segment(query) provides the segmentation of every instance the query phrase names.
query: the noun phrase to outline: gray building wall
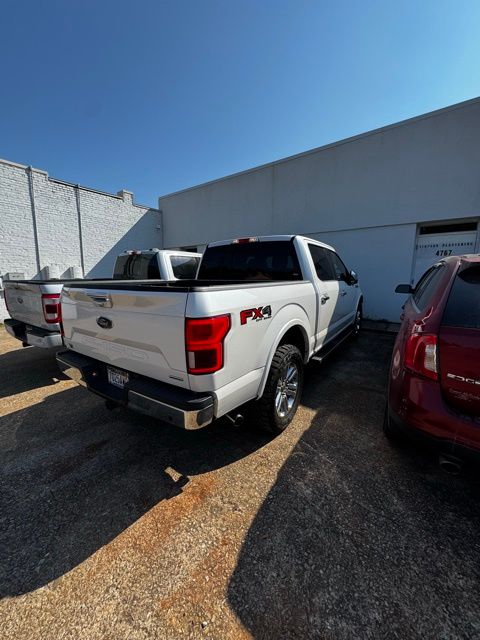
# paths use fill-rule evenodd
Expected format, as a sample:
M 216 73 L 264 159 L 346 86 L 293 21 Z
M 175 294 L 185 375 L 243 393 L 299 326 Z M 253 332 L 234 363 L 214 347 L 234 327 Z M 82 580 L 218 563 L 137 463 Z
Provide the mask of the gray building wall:
M 115 195 L 101 192 L 50 178 L 46 172 L 0 159 L 0 277 L 9 272 L 22 272 L 27 279 L 45 276 L 45 267 L 52 267 L 52 272 L 60 278 L 71 267 L 81 268 L 87 277 L 110 277 L 116 255 L 125 249 L 136 248 L 162 247 L 161 215 L 159 210 L 134 204 L 132 192 L 122 191 Z M 2 295 L 0 295 L 0 320 L 6 313 Z
M 417 223 L 476 218 L 480 215 L 480 98 L 469 101 L 212 182 L 159 198 L 159 208 L 163 211 L 165 248 L 192 245 L 200 246 L 215 240 L 248 235 L 293 233 L 307 235 L 329 242 L 338 248 L 348 265 L 358 270 L 366 297 L 366 314 L 374 318 L 398 319 L 399 298 L 392 293 L 396 283 L 410 280 Z

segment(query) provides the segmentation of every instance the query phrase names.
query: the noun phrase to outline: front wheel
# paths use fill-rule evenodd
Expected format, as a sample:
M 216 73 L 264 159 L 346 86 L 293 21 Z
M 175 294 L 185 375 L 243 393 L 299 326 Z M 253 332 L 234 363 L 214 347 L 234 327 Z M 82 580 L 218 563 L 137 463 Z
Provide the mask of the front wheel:
M 356 337 L 360 334 L 362 322 L 363 315 L 362 312 L 362 306 L 360 303 L 357 309 L 353 326 L 353 335 Z
M 261 428 L 275 434 L 281 433 L 291 422 L 297 410 L 303 388 L 304 368 L 303 359 L 299 350 L 295 345 L 285 344 L 278 347 L 273 358 L 263 396 L 256 402 L 257 423 Z

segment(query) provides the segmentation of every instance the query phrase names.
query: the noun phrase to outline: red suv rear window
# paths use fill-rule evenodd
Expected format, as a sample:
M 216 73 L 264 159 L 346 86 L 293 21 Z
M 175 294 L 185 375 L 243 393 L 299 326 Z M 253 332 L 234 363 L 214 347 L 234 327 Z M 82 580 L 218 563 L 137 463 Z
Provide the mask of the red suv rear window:
M 480 264 L 463 269 L 456 277 L 448 299 L 442 322 L 444 326 L 458 327 L 480 329 Z

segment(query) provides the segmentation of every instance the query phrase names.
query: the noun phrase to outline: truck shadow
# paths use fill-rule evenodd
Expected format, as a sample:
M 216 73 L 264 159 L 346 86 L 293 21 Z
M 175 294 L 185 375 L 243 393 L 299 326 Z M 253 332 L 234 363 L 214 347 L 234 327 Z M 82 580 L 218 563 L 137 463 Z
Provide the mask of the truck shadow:
M 76 386 L 50 396 L 41 403 L 0 417 L 0 596 L 15 596 L 36 589 L 65 574 L 123 531 L 159 502 L 178 495 L 190 476 L 217 469 L 249 454 L 267 442 L 266 436 L 244 430 L 240 431 L 222 422 L 197 432 L 186 432 L 135 414 L 107 411 L 101 402 Z
M 384 438 L 381 429 L 385 398 L 385 382 L 391 350 L 391 336 L 366 334 L 320 366 L 309 367 L 303 402 L 316 410 L 315 418 L 290 455 L 248 531 L 229 584 L 227 599 L 233 612 L 254 638 L 409 638 L 472 637 L 478 634 L 480 549 L 478 543 L 478 524 L 480 520 L 480 474 L 473 470 L 456 479 L 438 469 L 436 457 L 411 445 L 394 449 Z
M 34 347 L 20 348 L 0 354 L 0 398 L 3 398 L 48 385 L 55 384 L 55 379 L 66 379 L 59 369 L 55 359 L 55 354 L 58 349 L 42 349 Z

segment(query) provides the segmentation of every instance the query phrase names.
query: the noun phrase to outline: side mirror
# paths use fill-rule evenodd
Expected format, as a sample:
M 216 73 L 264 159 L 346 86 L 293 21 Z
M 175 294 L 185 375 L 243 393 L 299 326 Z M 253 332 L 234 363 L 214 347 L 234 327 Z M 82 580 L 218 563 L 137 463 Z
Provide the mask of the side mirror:
M 411 294 L 414 290 L 409 284 L 398 284 L 395 290 L 395 293 L 407 294 Z
M 358 283 L 358 278 L 357 273 L 353 270 L 352 269 L 349 273 L 349 284 L 353 285 Z

